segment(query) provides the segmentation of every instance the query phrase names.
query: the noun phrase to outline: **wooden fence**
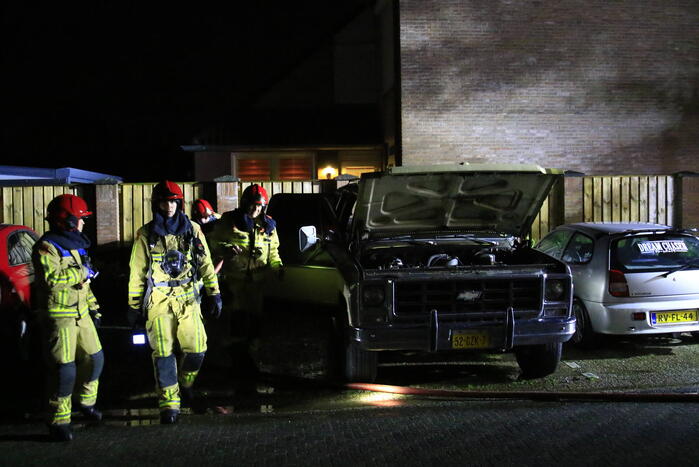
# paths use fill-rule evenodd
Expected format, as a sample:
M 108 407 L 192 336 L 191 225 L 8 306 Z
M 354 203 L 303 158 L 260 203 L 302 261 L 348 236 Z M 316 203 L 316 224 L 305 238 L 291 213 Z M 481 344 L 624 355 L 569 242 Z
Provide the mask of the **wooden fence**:
M 675 176 L 610 176 L 596 177 L 583 177 L 583 221 L 588 222 L 647 222 L 673 225 L 674 219 L 674 210 Z
M 25 186 L 1 187 L 2 213 L 0 223 L 26 225 L 41 234 L 48 229 L 48 224 L 45 220 L 47 206 L 54 197 L 66 193 L 83 196 L 84 186 Z
M 153 183 L 126 183 L 120 186 L 120 202 L 121 212 L 120 239 L 122 243 L 132 242 L 139 228 L 150 221 L 153 217 L 151 210 L 151 196 L 153 189 Z M 239 182 L 239 196 L 247 186 L 257 183 L 266 189 L 269 196 L 279 193 L 318 193 L 318 185 L 309 180 L 295 182 L 277 181 Z M 199 198 L 204 198 L 204 183 L 190 182 L 178 182 L 184 193 L 184 211 L 189 215 L 192 211 L 192 202 Z M 209 201 L 214 205 L 213 199 Z
M 569 179 L 565 179 L 553 188 L 532 225 L 530 238 L 535 242 L 555 227 L 566 222 L 646 222 L 670 225 L 676 225 L 675 210 L 681 208 L 675 204 L 679 202 L 675 197 L 678 180 L 676 176 L 670 175 L 646 176 L 630 175 L 626 176 L 584 176 L 580 187 L 570 188 Z M 565 211 L 565 196 L 577 196 L 582 201 L 579 218 L 571 219 Z M 583 193 L 575 193 L 579 188 Z
M 319 193 L 319 184 L 312 181 L 249 181 L 249 182 L 240 182 L 240 194 L 248 186 L 254 184 L 258 184 L 264 187 L 270 197 L 277 193 Z
M 530 236 L 533 241 L 537 241 L 557 225 L 573 221 L 649 222 L 675 225 L 677 213 L 681 214 L 682 200 L 676 195 L 682 185 L 682 178 L 669 175 L 647 176 L 594 176 L 578 178 L 576 184 L 566 178 L 557 183 L 543 205 L 532 226 Z M 70 193 L 83 197 L 97 214 L 99 226 L 95 228 L 94 223 L 87 223 L 86 232 L 90 236 L 97 236 L 97 244 L 102 244 L 101 235 L 122 245 L 132 242 L 135 232 L 152 218 L 150 201 L 153 183 L 131 183 L 109 186 L 114 194 L 107 203 L 100 205 L 96 198 L 94 185 L 1 187 L 0 193 L 2 204 L 0 223 L 27 225 L 41 234 L 48 229 L 45 219 L 46 208 L 51 199 L 59 194 Z M 216 183 L 178 182 L 183 189 L 185 197 L 185 212 L 191 213 L 192 201 L 203 196 L 223 210 L 235 208 L 239 196 L 246 187 L 254 183 L 262 185 L 271 196 L 277 193 L 316 193 L 322 190 L 318 181 L 251 181 Z M 573 197 L 581 201 L 574 207 L 579 211 L 579 215 L 571 217 L 566 204 L 566 197 Z M 225 200 L 218 196 L 222 193 L 230 194 Z M 113 211 L 111 217 L 105 213 L 109 208 Z M 100 223 L 100 217 L 107 220 Z M 225 184 L 225 189 L 218 189 Z
M 153 183 L 131 183 L 120 185 L 120 238 L 121 243 L 127 243 L 132 242 L 139 228 L 152 220 L 151 199 Z M 203 184 L 194 182 L 177 182 L 183 190 L 184 196 L 184 208 L 186 213 L 190 214 L 193 201 L 199 198 L 203 197 Z
M 127 243 L 132 242 L 138 229 L 152 219 L 151 205 L 152 183 L 133 183 L 120 185 L 120 243 Z M 270 197 L 277 193 L 311 193 L 319 191 L 318 184 L 308 181 L 250 181 L 248 182 L 234 182 L 238 189 L 238 197 L 246 187 L 255 183 L 264 187 Z M 192 208 L 193 201 L 199 198 L 205 198 L 206 183 L 190 182 L 177 182 L 183 190 L 185 201 L 184 208 L 186 213 L 190 215 Z M 215 200 L 208 200 L 215 206 Z

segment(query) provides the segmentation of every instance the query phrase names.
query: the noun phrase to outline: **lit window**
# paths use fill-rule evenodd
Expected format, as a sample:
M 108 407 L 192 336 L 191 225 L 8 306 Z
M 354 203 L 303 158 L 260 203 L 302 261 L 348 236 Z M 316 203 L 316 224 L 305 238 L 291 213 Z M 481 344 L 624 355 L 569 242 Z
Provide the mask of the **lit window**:
M 284 158 L 279 160 L 279 180 L 309 180 L 312 178 L 311 171 L 312 170 L 310 158 Z
M 240 159 L 238 162 L 238 178 L 244 181 L 251 181 L 270 180 L 271 176 L 270 161 L 267 159 Z
M 338 176 L 338 170 L 334 167 L 333 167 L 329 165 L 327 166 L 318 168 L 318 179 L 321 180 L 333 179 Z

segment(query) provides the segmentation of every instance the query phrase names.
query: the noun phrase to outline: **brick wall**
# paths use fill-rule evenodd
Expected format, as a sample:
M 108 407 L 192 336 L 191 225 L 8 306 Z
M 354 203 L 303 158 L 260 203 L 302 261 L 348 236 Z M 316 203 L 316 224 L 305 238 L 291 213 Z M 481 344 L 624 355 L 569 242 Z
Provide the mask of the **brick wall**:
M 677 220 L 677 224 L 686 227 L 699 227 L 699 203 L 696 201 L 699 200 L 699 177 L 682 177 L 680 182 L 681 186 L 681 193 L 679 193 L 681 201 L 676 210 L 677 210 L 681 217 Z
M 596 174 L 664 174 L 684 170 L 699 172 L 699 3 L 695 0 L 471 0 L 400 0 L 401 107 L 403 164 L 445 161 L 533 163 Z
M 95 195 L 95 212 L 96 236 L 97 244 L 104 245 L 117 244 L 120 239 L 120 214 L 119 191 L 119 185 L 115 184 L 94 185 Z

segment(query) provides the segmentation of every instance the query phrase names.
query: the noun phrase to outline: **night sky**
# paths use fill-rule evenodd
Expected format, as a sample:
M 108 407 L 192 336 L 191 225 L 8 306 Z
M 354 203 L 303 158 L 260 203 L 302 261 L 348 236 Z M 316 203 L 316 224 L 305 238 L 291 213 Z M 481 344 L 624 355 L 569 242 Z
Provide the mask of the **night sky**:
M 3 6 L 2 63 L 4 82 L 1 164 L 56 168 L 68 166 L 123 176 L 129 181 L 149 181 L 164 177 L 186 179 L 191 169 L 191 155 L 180 150 L 179 145 L 192 143 L 192 137 L 205 128 L 242 119 L 253 100 L 354 15 L 365 1 L 354 0 L 338 2 L 264 2 L 253 6 L 251 2 L 229 2 L 233 7 L 209 9 L 199 3 L 186 6 L 155 6 L 147 2 L 116 2 L 111 5 L 91 5 L 82 10 L 60 1 L 38 6 L 17 1 Z

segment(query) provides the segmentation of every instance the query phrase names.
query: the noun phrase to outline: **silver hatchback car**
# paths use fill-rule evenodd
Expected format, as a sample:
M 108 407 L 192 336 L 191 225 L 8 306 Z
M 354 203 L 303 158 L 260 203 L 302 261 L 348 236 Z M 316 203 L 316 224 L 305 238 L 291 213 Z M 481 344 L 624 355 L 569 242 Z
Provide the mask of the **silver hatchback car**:
M 595 344 L 599 334 L 613 334 L 618 335 L 699 332 L 699 241 L 694 232 L 676 229 L 666 225 L 643 223 L 576 223 L 559 226 L 544 237 L 535 248 L 567 263 L 573 275 L 574 291 L 573 310 L 577 319 L 576 332 L 570 342 L 591 346 Z

